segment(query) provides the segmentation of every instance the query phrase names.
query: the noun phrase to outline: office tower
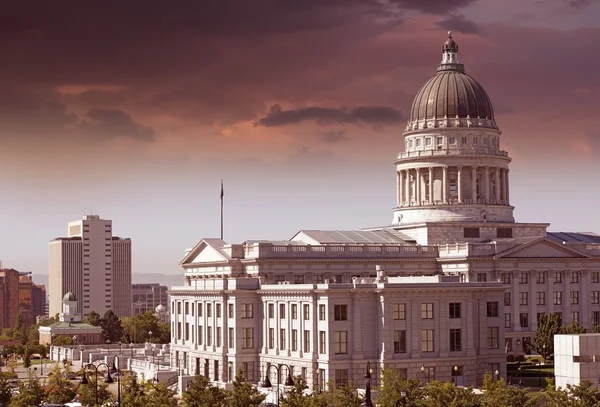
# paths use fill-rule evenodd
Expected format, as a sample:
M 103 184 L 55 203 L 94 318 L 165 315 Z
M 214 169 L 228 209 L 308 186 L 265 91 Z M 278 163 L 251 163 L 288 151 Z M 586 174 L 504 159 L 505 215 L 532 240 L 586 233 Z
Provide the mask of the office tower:
M 156 307 L 160 305 L 167 306 L 168 304 L 168 287 L 155 283 L 148 284 L 132 284 L 132 298 L 133 314 L 144 313 L 149 310 L 156 311 Z
M 20 274 L 17 270 L 11 269 L 0 269 L 0 329 L 10 328 L 14 328 L 16 323 L 19 310 L 19 282 Z
M 131 315 L 131 240 L 112 236 L 112 221 L 102 219 L 97 215 L 85 215 L 82 220 L 68 223 L 68 236 L 55 239 L 49 243 L 49 272 L 50 316 L 62 311 L 62 299 L 66 293 L 72 292 L 78 300 L 78 307 L 85 318 L 93 310 L 101 315 L 110 308 L 120 317 Z

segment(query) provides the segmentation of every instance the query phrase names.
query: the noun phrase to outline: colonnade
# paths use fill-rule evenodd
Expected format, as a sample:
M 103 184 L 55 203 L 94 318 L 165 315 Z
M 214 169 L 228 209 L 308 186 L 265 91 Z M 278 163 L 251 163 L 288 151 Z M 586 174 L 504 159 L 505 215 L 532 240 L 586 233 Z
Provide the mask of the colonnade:
M 427 167 L 419 167 L 397 171 L 397 206 L 406 206 L 435 205 L 452 203 L 467 204 L 478 203 L 504 205 L 509 205 L 509 169 L 501 167 L 479 166 L 431 166 Z

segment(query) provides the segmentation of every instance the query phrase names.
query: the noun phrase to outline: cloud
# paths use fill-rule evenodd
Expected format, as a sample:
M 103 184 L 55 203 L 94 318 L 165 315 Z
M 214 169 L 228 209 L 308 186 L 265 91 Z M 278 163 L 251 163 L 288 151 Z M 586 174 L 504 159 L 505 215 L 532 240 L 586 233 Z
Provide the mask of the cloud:
M 321 133 L 321 141 L 328 143 L 337 143 L 343 141 L 347 141 L 351 139 L 347 136 L 345 135 L 346 131 L 342 129 L 338 130 L 334 130 L 328 131 Z
M 571 7 L 579 9 L 582 8 L 584 8 L 592 4 L 592 0 L 567 0 L 567 4 Z
M 292 110 L 283 110 L 280 105 L 276 104 L 271 107 L 265 116 L 257 120 L 255 125 L 269 127 L 297 124 L 304 121 L 315 121 L 318 125 L 341 124 L 347 123 L 352 124 L 368 123 L 373 124 L 394 124 L 403 121 L 404 118 L 401 112 L 391 107 L 381 106 L 362 106 L 351 109 L 339 108 L 331 108 L 314 106 Z
M 299 150 L 291 154 L 289 158 L 289 162 L 296 164 L 324 164 L 325 162 L 329 162 L 334 158 L 333 154 L 329 151 L 316 151 L 306 146 L 302 146 Z
M 454 15 L 436 23 L 440 27 L 446 30 L 451 31 L 456 31 L 467 34 L 479 34 L 481 30 L 478 24 L 473 21 L 467 19 L 462 15 Z
M 126 112 L 116 109 L 107 109 L 93 108 L 88 111 L 78 127 L 88 135 L 94 135 L 107 138 L 124 137 L 129 137 L 140 140 L 147 141 L 153 140 L 154 136 L 154 132 L 152 128 L 143 126 L 135 122 Z

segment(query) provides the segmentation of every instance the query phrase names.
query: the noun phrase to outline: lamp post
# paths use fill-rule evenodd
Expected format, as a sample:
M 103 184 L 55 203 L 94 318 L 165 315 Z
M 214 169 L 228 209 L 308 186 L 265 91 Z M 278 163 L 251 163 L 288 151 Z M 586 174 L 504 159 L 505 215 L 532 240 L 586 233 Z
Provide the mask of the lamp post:
M 120 341 L 118 342 L 119 348 L 119 354 L 122 355 L 122 342 Z
M 538 387 L 540 388 L 542 387 L 541 382 L 541 363 L 543 362 L 538 362 Z M 545 360 L 545 350 L 546 346 L 545 343 L 542 347 L 542 359 Z
M 499 370 L 495 370 L 495 377 L 496 381 L 499 380 L 499 374 L 500 374 Z
M 108 352 L 110 355 L 110 346 L 111 342 L 108 338 L 106 341 L 106 343 L 108 348 Z
M 131 354 L 130 355 L 132 359 L 133 357 L 133 352 L 134 344 L 132 343 L 129 344 Z
M 153 332 L 151 330 L 149 331 L 148 332 L 149 338 L 149 342 L 152 343 L 152 336 Z
M 401 391 L 400 393 L 402 402 L 402 406 L 405 406 L 406 400 L 405 401 L 407 393 L 405 391 Z
M 458 385 L 458 366 L 455 365 L 453 368 L 454 376 L 454 384 L 457 385 Z
M 110 373 L 114 374 L 119 373 L 115 376 L 117 376 L 117 406 L 120 406 L 121 390 L 121 383 L 120 379 L 121 375 L 120 366 L 120 360 L 118 360 L 118 356 L 114 356 L 116 357 L 113 360 L 113 365 L 112 365 Z M 116 365 L 115 364 L 115 360 L 117 360 L 119 367 L 118 369 Z
M 272 364 L 268 364 L 267 367 L 264 380 L 261 385 L 261 387 L 268 388 L 273 388 L 269 378 L 269 373 L 271 368 L 275 368 L 277 372 L 277 407 L 281 406 L 280 405 L 279 389 L 279 385 L 281 381 L 281 368 L 286 367 L 288 372 L 288 376 L 285 382 L 285 386 L 293 386 L 294 382 L 291 376 L 291 370 L 289 366 L 285 364 L 281 364 L 280 367 Z
M 367 361 L 366 372 L 364 377 L 365 379 L 365 407 L 374 407 L 373 403 L 371 399 L 371 376 L 372 370 L 370 367 L 370 361 Z
M 100 363 L 96 365 L 90 363 L 83 367 L 83 373 L 82 378 L 80 382 L 81 385 L 88 385 L 89 383 L 87 379 L 86 372 L 87 368 L 93 368 L 95 375 L 95 395 L 96 405 L 100 404 L 99 403 L 98 386 L 98 372 L 100 367 L 105 366 L 107 370 L 107 374 L 105 379 L 105 383 L 110 384 L 114 382 L 110 374 L 109 367 L 106 363 Z
M 422 380 L 425 385 L 425 368 L 423 365 L 420 370 L 421 370 L 422 376 Z

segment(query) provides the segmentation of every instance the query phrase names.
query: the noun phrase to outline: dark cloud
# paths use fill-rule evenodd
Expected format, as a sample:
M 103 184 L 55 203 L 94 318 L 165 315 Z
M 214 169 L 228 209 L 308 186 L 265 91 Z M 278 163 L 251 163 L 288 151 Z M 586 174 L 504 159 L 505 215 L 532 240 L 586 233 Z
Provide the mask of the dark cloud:
M 403 121 L 404 118 L 401 112 L 391 107 L 379 106 L 369 106 L 357 107 L 352 109 L 320 107 L 316 106 L 303 108 L 292 110 L 283 110 L 280 105 L 276 104 L 271 107 L 266 115 L 256 121 L 256 125 L 268 127 L 282 126 L 299 123 L 305 121 L 315 121 L 318 125 L 338 124 L 342 123 L 357 124 L 365 123 L 376 124 L 394 124 Z
M 592 0 L 566 0 L 568 5 L 571 7 L 576 8 L 584 8 L 592 4 Z
M 468 20 L 462 15 L 454 15 L 436 23 L 440 27 L 449 31 L 456 31 L 467 34 L 479 34 L 481 30 L 478 24 L 470 20 Z
M 334 130 L 328 131 L 321 133 L 321 141 L 328 143 L 337 143 L 343 141 L 347 141 L 351 139 L 345 135 L 346 131 L 342 129 L 338 129 L 340 130 Z
M 466 7 L 478 1 L 479 0 L 391 0 L 391 2 L 403 8 L 434 14 L 445 14 L 454 10 Z
M 115 109 L 103 109 L 95 108 L 89 110 L 78 127 L 87 135 L 93 135 L 106 138 L 123 137 L 130 137 L 141 140 L 148 141 L 154 139 L 154 132 L 151 128 L 143 126 L 135 122 L 128 114 L 121 110 Z

